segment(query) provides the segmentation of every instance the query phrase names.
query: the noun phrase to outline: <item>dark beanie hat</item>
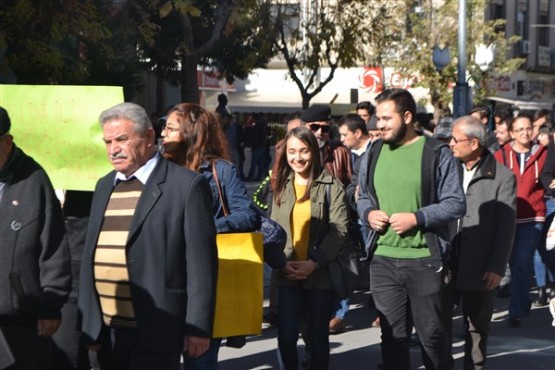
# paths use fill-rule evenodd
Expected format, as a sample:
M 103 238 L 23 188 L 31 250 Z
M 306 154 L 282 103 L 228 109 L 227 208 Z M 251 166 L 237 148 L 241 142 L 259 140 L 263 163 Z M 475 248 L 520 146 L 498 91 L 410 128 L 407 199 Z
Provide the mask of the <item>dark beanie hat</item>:
M 0 136 L 4 135 L 5 133 L 9 131 L 11 126 L 11 122 L 8 113 L 4 108 L 0 106 Z
M 300 119 L 304 122 L 314 122 L 327 121 L 331 120 L 331 108 L 326 105 L 313 105 L 301 112 Z

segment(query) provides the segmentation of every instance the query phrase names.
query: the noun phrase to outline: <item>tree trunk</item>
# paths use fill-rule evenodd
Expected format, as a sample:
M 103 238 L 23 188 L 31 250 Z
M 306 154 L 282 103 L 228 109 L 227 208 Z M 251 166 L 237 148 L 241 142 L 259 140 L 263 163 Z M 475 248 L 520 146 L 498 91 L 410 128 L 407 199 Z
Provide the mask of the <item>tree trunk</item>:
M 181 98 L 182 102 L 186 102 L 198 104 L 200 100 L 199 88 L 198 83 L 197 72 L 197 68 L 199 59 L 195 56 L 191 55 L 185 55 L 182 59 L 182 68 L 180 73 L 181 85 Z
M 163 106 L 165 100 L 164 93 L 164 79 L 162 73 L 157 71 L 155 75 L 156 77 L 156 105 L 155 103 L 157 113 L 163 116 L 166 112 L 164 111 L 166 107 Z
M 302 99 L 302 108 L 303 110 L 308 108 L 310 104 L 311 98 L 312 98 L 310 95 L 303 91 L 302 93 L 301 91 Z

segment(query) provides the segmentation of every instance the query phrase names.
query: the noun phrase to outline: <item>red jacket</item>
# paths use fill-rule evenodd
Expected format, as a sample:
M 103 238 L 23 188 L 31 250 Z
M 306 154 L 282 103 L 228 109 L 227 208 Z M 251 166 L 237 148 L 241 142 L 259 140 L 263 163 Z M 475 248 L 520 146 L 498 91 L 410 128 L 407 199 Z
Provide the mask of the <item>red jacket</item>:
M 498 150 L 495 154 L 496 160 L 506 166 L 513 172 L 516 177 L 517 185 L 517 223 L 534 222 L 544 222 L 546 210 L 544 196 L 544 190 L 540 181 L 540 176 L 547 156 L 547 152 L 543 146 L 535 144 L 532 148 L 532 153 L 526 162 L 522 176 L 516 154 L 510 142 Z

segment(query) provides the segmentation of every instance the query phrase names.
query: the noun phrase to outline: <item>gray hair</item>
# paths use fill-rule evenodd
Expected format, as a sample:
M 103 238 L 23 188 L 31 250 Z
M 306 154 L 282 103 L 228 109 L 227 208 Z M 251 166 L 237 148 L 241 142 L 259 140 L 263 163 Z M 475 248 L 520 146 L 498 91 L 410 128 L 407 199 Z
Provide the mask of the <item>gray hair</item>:
M 132 121 L 134 124 L 134 131 L 140 135 L 144 135 L 147 130 L 153 126 L 150 119 L 143 107 L 134 103 L 125 102 L 114 106 L 102 112 L 99 117 L 99 122 L 102 128 L 108 121 L 123 118 Z
M 456 119 L 453 124 L 453 128 L 454 127 L 461 124 L 462 130 L 467 137 L 471 139 L 475 138 L 478 140 L 481 147 L 485 147 L 487 138 L 487 132 L 485 127 L 480 120 L 472 116 L 468 115 Z

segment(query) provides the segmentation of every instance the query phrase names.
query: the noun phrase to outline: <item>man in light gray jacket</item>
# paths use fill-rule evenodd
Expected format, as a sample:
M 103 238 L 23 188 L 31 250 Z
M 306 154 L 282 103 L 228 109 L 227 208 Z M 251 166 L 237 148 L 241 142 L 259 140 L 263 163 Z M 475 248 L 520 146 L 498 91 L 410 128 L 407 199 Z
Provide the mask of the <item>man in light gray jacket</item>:
M 485 128 L 477 118 L 466 116 L 457 119 L 454 123 L 450 145 L 454 157 L 461 162 L 458 168 L 466 196 L 467 207 L 465 216 L 458 221 L 457 233 L 453 243 L 452 256 L 450 263 L 453 273 L 452 285 L 449 290 L 453 297 L 458 297 L 462 306 L 465 335 L 464 369 L 480 369 L 486 364 L 486 349 L 493 309 L 494 292 L 503 277 L 514 239 L 516 210 L 516 181 L 513 173 L 497 161 L 487 149 L 486 143 L 488 136 Z

